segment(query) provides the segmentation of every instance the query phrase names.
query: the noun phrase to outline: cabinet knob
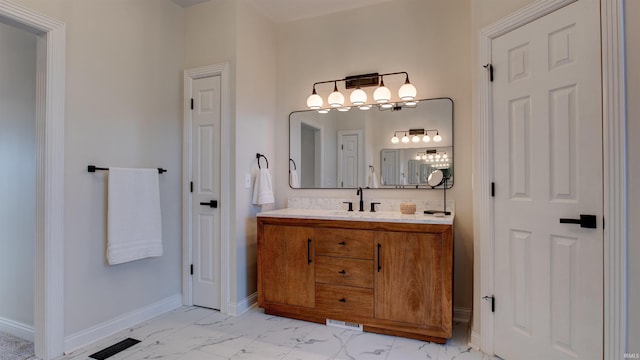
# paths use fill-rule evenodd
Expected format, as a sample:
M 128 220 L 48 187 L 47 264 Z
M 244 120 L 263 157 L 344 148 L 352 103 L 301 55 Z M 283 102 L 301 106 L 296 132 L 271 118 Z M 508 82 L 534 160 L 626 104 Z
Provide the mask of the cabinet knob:
M 346 242 L 344 241 L 342 241 L 338 243 L 338 245 L 342 245 L 342 246 L 346 245 Z
M 346 274 L 346 271 L 344 270 L 339 271 L 340 274 Z
M 346 299 L 345 298 L 341 298 L 337 301 L 341 302 L 346 303 Z

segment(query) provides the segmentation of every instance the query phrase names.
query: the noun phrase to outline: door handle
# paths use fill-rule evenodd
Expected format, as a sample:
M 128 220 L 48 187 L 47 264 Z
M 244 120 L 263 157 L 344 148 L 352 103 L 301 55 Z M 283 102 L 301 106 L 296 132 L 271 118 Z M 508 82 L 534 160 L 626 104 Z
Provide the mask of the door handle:
M 200 202 L 200 205 L 207 206 L 209 206 L 211 208 L 217 208 L 218 206 L 218 201 L 216 200 L 211 200 L 208 202 Z
M 560 223 L 575 224 L 579 224 L 581 228 L 590 228 L 594 229 L 597 228 L 597 220 L 595 215 L 585 215 L 581 214 L 580 219 L 576 219 L 560 218 Z

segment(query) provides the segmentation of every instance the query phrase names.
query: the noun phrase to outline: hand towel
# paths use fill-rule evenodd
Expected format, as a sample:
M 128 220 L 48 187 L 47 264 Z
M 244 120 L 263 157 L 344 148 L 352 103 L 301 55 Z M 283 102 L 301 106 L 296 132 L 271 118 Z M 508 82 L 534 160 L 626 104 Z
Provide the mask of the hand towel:
M 158 169 L 137 169 L 115 168 L 111 167 L 109 171 L 108 184 L 108 232 L 107 257 L 109 265 L 113 265 L 148 257 L 154 257 L 163 255 Z
M 379 186 L 379 184 L 377 176 L 375 172 L 375 170 L 371 165 L 369 168 L 370 170 L 368 176 L 367 183 L 367 187 L 372 188 L 378 188 Z
M 292 188 L 300 188 L 300 182 L 297 170 L 296 171 L 295 169 L 290 171 L 290 184 Z
M 274 198 L 271 176 L 268 168 L 259 168 L 254 185 L 253 194 L 253 204 L 260 205 L 275 203 Z

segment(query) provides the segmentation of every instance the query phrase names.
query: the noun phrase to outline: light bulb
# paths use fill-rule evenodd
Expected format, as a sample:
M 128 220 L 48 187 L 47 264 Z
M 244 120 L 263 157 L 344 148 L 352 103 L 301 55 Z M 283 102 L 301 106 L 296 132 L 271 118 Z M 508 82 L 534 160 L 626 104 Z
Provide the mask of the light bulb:
M 442 137 L 441 137 L 438 132 L 433 138 L 433 141 L 436 142 L 440 142 L 442 141 Z
M 422 160 L 426 160 L 427 158 L 426 153 L 422 155 Z
M 429 160 L 433 160 L 434 159 L 433 155 L 429 155 Z
M 322 114 L 327 114 L 329 111 L 329 109 L 320 109 L 316 111 L 319 113 Z
M 381 76 L 381 79 L 379 87 L 375 90 L 373 95 L 374 99 L 377 103 L 385 103 L 389 101 L 391 97 L 391 93 L 390 91 L 384 84 L 383 78 Z
M 357 106 L 365 104 L 367 100 L 367 95 L 365 91 L 359 88 L 355 89 L 350 95 L 350 100 L 352 104 Z
M 449 158 L 448 157 L 446 153 L 444 153 L 442 157 L 445 159 Z
M 430 136 L 427 134 L 425 134 L 422 139 L 423 142 L 426 143 L 430 142 L 431 140 Z
M 316 93 L 314 88 L 314 92 L 308 97 L 307 102 L 307 106 L 311 109 L 320 109 L 323 105 L 323 100 L 321 96 Z
M 417 93 L 416 87 L 409 83 L 404 83 L 406 84 L 402 85 L 398 91 L 398 94 L 399 98 L 405 101 L 409 101 L 414 99 L 416 97 Z
M 419 143 L 421 140 L 418 136 L 414 135 L 412 139 L 411 139 L 413 143 Z
M 411 142 L 410 141 L 409 137 L 405 134 L 402 139 L 401 141 L 406 144 L 407 143 Z
M 440 159 L 441 155 L 440 154 L 436 154 L 435 157 L 436 159 Z
M 418 153 L 415 158 L 416 160 L 420 160 L 420 156 Z
M 333 92 L 329 95 L 328 100 L 329 105 L 334 108 L 338 108 L 343 106 L 344 102 L 344 96 L 338 91 L 336 82 L 334 82 L 334 88 Z
M 398 144 L 400 140 L 394 133 L 394 135 L 391 139 L 391 143 L 394 144 Z
M 359 106 L 359 109 L 362 110 L 367 110 L 371 109 L 371 105 L 367 104 Z

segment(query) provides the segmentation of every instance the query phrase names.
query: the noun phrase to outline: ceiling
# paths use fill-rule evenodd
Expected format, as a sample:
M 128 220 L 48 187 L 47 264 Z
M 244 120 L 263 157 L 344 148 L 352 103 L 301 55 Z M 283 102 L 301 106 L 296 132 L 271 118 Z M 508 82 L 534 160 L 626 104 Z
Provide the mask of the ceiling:
M 248 0 L 255 8 L 274 22 L 281 23 L 334 13 L 367 6 L 393 0 Z M 182 7 L 186 7 L 200 3 L 209 1 L 211 0 L 171 0 Z

